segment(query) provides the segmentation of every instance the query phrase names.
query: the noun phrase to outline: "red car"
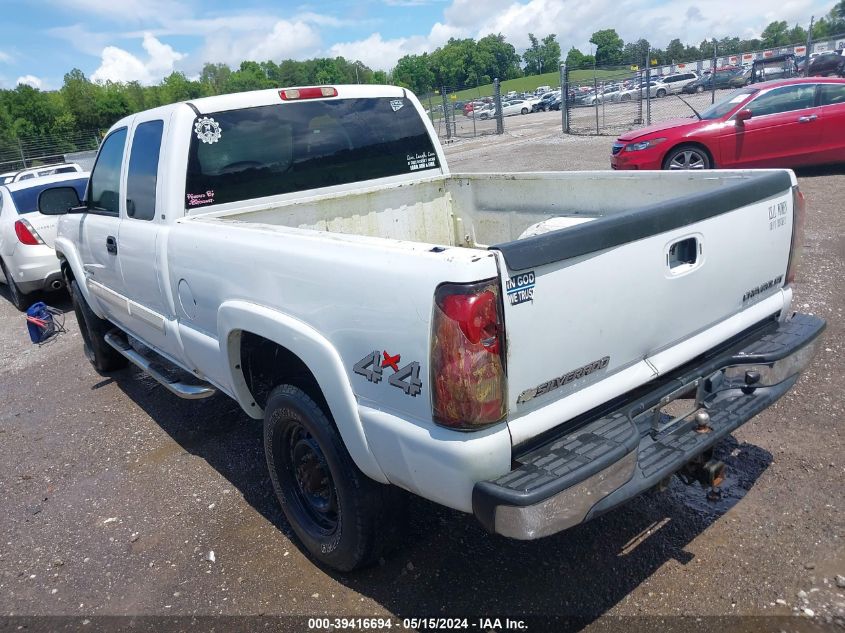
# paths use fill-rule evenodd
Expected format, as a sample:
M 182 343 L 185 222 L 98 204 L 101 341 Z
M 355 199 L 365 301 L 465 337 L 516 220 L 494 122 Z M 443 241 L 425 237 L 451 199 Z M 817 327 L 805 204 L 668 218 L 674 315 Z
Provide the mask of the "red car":
M 778 80 L 753 84 L 732 92 L 723 100 L 713 105 L 698 116 L 672 120 L 627 132 L 612 146 L 611 168 L 638 170 L 773 167 L 793 167 L 806 165 L 845 162 L 845 79 L 813 77 Z

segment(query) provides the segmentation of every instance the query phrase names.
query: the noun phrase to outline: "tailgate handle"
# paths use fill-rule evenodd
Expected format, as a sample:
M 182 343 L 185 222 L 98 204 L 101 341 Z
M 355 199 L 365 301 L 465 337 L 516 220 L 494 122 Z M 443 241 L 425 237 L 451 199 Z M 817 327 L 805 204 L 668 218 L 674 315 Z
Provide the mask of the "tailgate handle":
M 674 270 L 682 266 L 687 266 L 682 270 L 687 270 L 696 264 L 700 250 L 698 239 L 695 237 L 688 237 L 671 244 L 666 255 L 667 263 L 670 270 Z

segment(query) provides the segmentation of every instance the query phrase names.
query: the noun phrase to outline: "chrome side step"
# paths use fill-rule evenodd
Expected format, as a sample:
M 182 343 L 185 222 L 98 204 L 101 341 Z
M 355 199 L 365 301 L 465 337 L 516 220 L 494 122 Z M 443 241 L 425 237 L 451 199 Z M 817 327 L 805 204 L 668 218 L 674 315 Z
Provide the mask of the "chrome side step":
M 188 384 L 166 376 L 155 367 L 156 363 L 134 349 L 122 334 L 113 331 L 105 335 L 105 341 L 128 360 L 174 394 L 185 399 L 200 399 L 210 397 L 216 393 L 216 389 L 207 383 L 197 384 Z M 160 362 L 168 362 L 162 358 Z

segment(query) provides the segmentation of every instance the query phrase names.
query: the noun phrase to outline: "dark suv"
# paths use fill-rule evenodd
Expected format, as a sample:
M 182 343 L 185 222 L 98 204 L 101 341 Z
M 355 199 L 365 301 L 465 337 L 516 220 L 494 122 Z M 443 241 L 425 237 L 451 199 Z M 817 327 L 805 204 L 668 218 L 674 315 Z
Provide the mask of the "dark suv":
M 829 76 L 834 75 L 836 76 L 845 77 L 845 56 L 843 56 L 843 50 L 838 50 L 833 52 L 822 54 L 812 59 L 808 67 L 807 76 Z

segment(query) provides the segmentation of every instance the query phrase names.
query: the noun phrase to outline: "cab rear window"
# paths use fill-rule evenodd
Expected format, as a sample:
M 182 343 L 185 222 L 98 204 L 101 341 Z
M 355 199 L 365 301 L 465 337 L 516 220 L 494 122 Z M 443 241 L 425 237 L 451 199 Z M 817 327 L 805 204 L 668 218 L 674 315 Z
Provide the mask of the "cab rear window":
M 295 102 L 199 115 L 193 126 L 186 182 L 186 208 L 193 208 L 351 183 L 438 168 L 439 164 L 434 147 L 422 120 L 411 102 L 402 98 L 362 98 Z

